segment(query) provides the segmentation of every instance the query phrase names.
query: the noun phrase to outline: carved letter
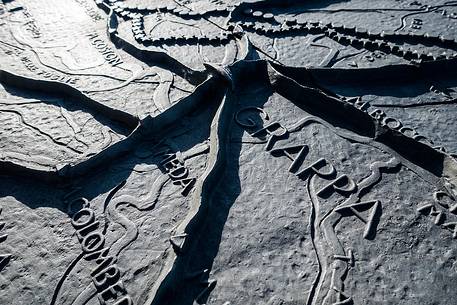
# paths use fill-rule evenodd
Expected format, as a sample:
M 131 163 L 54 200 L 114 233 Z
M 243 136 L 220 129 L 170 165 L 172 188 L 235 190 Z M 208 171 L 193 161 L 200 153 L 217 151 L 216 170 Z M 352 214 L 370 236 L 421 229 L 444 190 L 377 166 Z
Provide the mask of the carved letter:
M 181 192 L 183 196 L 186 196 L 192 188 L 196 180 L 195 178 L 188 178 L 184 179 L 178 180 L 173 181 L 173 184 L 177 185 L 181 185 L 183 188 L 183 190 Z
M 0 271 L 2 271 L 6 266 L 10 260 L 11 256 L 10 254 L 0 254 Z
M 342 175 L 317 192 L 317 195 L 322 198 L 327 198 L 331 196 L 334 192 L 338 192 L 342 195 L 346 195 L 352 193 L 357 189 L 357 185 L 356 184 L 351 178 L 346 175 Z
M 379 109 L 375 109 L 375 110 L 368 114 L 371 116 L 375 119 L 379 121 L 381 121 L 386 115 L 383 111 Z
M 296 175 L 301 179 L 305 180 L 310 176 L 313 174 L 317 174 L 319 176 L 323 178 L 330 178 L 337 173 L 333 165 L 325 159 L 321 158 L 309 166 L 305 168 L 297 174 Z M 326 168 L 326 167 L 330 168 L 326 171 L 322 170 Z
M 122 281 L 119 281 L 112 285 L 111 285 L 100 293 L 99 298 L 103 299 L 100 301 L 106 301 L 111 299 L 116 300 L 126 292 L 123 284 Z
M 161 164 L 166 171 L 168 172 L 173 169 L 177 167 L 182 165 L 181 161 L 176 158 L 174 158 L 168 161 L 162 161 Z
M 382 122 L 382 124 L 383 124 L 389 127 L 389 128 L 397 130 L 401 128 L 402 127 L 402 123 L 396 119 L 389 117 L 385 117 Z
M 363 236 L 364 238 L 369 239 L 373 238 L 376 232 L 377 225 L 379 221 L 380 214 L 382 209 L 380 201 L 375 200 L 373 201 L 360 202 L 356 203 L 344 204 L 336 208 L 335 211 L 346 217 L 354 215 L 366 224 Z M 369 214 L 367 218 L 360 213 L 368 210 L 370 210 Z
M 104 236 L 101 233 L 97 232 L 93 232 L 83 238 L 82 245 L 82 250 L 87 253 L 90 253 L 100 249 L 104 244 L 105 238 L 104 240 Z
M 260 137 L 268 135 L 271 135 L 267 143 L 266 148 L 267 151 L 271 150 L 271 149 L 278 140 L 282 139 L 287 138 L 288 134 L 288 130 L 284 127 L 278 122 L 273 122 L 265 127 L 258 130 L 253 133 L 252 136 L 256 137 Z
M 101 271 L 93 277 L 93 281 L 96 287 L 99 288 L 103 288 L 112 284 L 118 281 L 120 277 L 120 272 L 117 266 L 118 265 L 111 265 Z
M 99 224 L 99 221 L 96 221 L 76 231 L 76 235 L 77 235 L 79 241 L 82 242 L 82 241 L 86 235 L 98 228 Z
M 96 259 L 98 264 L 101 264 L 101 261 L 105 259 L 108 254 L 109 250 L 109 248 L 107 247 L 100 250 L 90 253 L 87 254 L 83 257 L 87 260 L 92 260 Z
M 306 145 L 298 145 L 296 146 L 292 146 L 280 148 L 275 149 L 270 152 L 273 156 L 277 157 L 282 156 L 286 156 L 291 160 L 293 161 L 290 167 L 289 168 L 289 172 L 296 173 L 304 161 L 307 154 L 308 154 L 309 150 L 308 146 Z M 295 155 L 298 154 L 296 157 L 292 155 Z
M 95 220 L 95 215 L 93 210 L 89 208 L 83 208 L 74 215 L 71 221 L 72 224 L 75 229 L 79 229 L 86 226 L 91 223 Z M 84 218 L 85 217 L 88 219 L 84 220 Z
M 244 112 L 252 111 L 254 112 L 258 112 L 263 116 L 264 120 L 269 120 L 269 116 L 268 115 L 263 109 L 256 107 L 247 107 L 245 108 L 240 110 L 236 113 L 235 118 L 236 123 L 242 127 L 248 130 L 252 129 L 257 126 L 253 119 L 249 118 L 247 118 L 247 123 L 243 123 L 240 119 L 239 115 Z
M 181 166 L 169 172 L 169 176 L 174 180 L 179 180 L 187 177 L 189 172 L 188 169 L 183 166 Z
M 407 127 L 403 127 L 399 129 L 400 132 L 409 137 L 413 137 L 417 135 L 417 133 L 414 129 Z M 411 134 L 408 134 L 409 133 Z
M 129 296 L 126 296 L 124 297 L 120 300 L 113 304 L 114 305 L 133 305 L 133 302 Z
M 443 226 L 444 227 L 453 231 L 453 238 L 456 239 L 457 239 L 457 222 L 450 222 L 448 223 L 444 223 Z

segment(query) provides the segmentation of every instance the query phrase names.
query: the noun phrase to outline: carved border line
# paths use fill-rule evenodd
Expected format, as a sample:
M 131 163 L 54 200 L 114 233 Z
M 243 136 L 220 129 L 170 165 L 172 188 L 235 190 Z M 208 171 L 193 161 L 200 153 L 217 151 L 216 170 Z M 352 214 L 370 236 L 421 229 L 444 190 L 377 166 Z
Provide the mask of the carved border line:
M 25 176 L 38 178 L 43 181 L 54 182 L 63 182 L 71 178 L 80 177 L 101 166 L 106 166 L 117 159 L 136 148 L 143 139 L 159 139 L 165 136 L 165 132 L 171 128 L 186 115 L 202 107 L 211 102 L 211 98 L 216 91 L 220 88 L 221 80 L 219 76 L 215 75 L 196 87 L 195 91 L 190 95 L 182 99 L 172 106 L 165 112 L 161 113 L 155 117 L 149 116 L 138 122 L 137 127 L 124 139 L 110 146 L 88 159 L 51 170 L 43 170 L 33 169 L 10 161 L 0 160 L 0 173 L 15 176 Z
M 212 202 L 212 197 L 214 193 L 214 188 L 220 183 L 220 177 L 224 174 L 226 166 L 226 157 L 227 145 L 229 141 L 230 119 L 234 114 L 233 105 L 230 94 L 224 93 L 224 97 L 221 101 L 211 125 L 210 138 L 210 147 L 206 169 L 202 176 L 198 178 L 192 195 L 192 199 L 190 211 L 175 231 L 178 236 L 186 236 L 178 252 L 168 259 L 162 273 L 156 281 L 146 300 L 141 302 L 145 304 L 163 304 L 180 289 L 183 279 L 187 277 L 192 273 L 190 260 L 193 258 L 186 253 L 195 253 L 195 248 L 201 232 L 207 220 L 207 215 Z M 214 288 L 215 282 L 209 281 L 200 295 Z M 228 86 L 220 88 L 226 92 Z M 202 275 L 206 272 L 202 270 Z
M 118 34 L 117 28 L 119 23 L 115 12 L 112 7 L 102 1 L 97 1 L 97 6 L 107 14 L 107 34 L 117 49 L 118 48 L 123 50 L 132 56 L 150 65 L 157 65 L 169 70 L 185 79 L 194 85 L 198 85 L 207 79 L 208 75 L 206 71 L 200 71 L 191 69 L 166 53 L 158 51 L 153 51 L 148 49 L 136 47 Z
M 138 125 L 139 119 L 136 117 L 128 113 L 102 104 L 92 99 L 74 87 L 67 84 L 55 81 L 51 81 L 21 76 L 5 70 L 0 70 L 0 83 L 19 88 L 60 95 L 77 101 L 84 107 L 102 115 L 114 121 L 118 122 L 132 130 Z
M 417 141 L 398 131 L 382 125 L 374 118 L 365 112 L 357 108 L 352 104 L 332 96 L 321 90 L 301 84 L 282 73 L 288 73 L 287 68 L 281 67 L 281 72 L 276 69 L 277 65 L 269 62 L 268 66 L 271 85 L 276 92 L 303 108 L 312 114 L 330 122 L 334 126 L 341 127 L 368 138 L 393 150 L 394 154 L 408 167 L 423 177 L 431 178 L 433 183 L 439 188 L 445 190 L 451 194 L 457 194 L 457 161 L 447 153 L 434 149 L 428 145 Z

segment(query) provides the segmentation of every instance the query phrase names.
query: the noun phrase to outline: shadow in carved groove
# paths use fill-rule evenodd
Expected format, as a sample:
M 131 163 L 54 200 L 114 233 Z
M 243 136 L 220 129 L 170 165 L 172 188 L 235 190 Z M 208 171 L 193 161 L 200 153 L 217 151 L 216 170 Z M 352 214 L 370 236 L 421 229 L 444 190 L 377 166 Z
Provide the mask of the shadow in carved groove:
M 394 159 L 382 165 L 375 165 L 373 181 L 367 181 L 357 195 L 359 199 L 374 185 L 379 181 L 377 177 L 380 173 L 397 172 L 399 161 L 439 189 L 446 189 L 446 183 L 442 180 L 443 171 L 451 170 L 455 164 L 447 155 L 437 151 L 430 147 L 389 130 L 383 130 L 373 118 L 355 108 L 315 87 L 302 87 L 292 80 L 270 69 L 270 80 L 274 89 L 297 106 L 316 116 L 321 123 L 332 128 L 338 127 L 344 131 L 336 133 L 352 142 L 357 142 L 368 145 L 392 155 Z M 238 166 L 240 149 L 239 144 L 231 144 L 230 152 L 225 152 L 227 160 L 224 179 L 220 179 L 224 172 L 219 166 L 216 172 L 217 178 L 208 182 L 206 186 L 211 192 L 199 198 L 202 210 L 188 227 L 186 233 L 190 236 L 186 241 L 188 246 L 183 248 L 183 253 L 178 256 L 171 271 L 162 283 L 154 299 L 146 303 L 151 305 L 174 304 L 191 304 L 194 299 L 200 304 L 204 304 L 207 297 L 215 285 L 214 281 L 208 278 L 214 259 L 217 254 L 223 228 L 232 205 L 240 191 L 239 186 Z M 368 239 L 373 239 L 383 206 L 378 203 L 365 207 L 362 202 L 354 201 L 354 205 L 350 207 L 365 211 L 372 207 L 370 221 L 363 235 Z M 249 77 L 249 72 L 256 71 L 256 75 L 265 75 L 266 63 L 259 61 L 251 63 L 243 62 L 244 66 L 233 67 L 232 72 L 239 68 L 245 73 L 236 73 L 237 76 L 243 75 Z M 332 222 L 335 227 L 347 211 L 342 206 L 339 218 L 336 212 Z M 242 134 L 234 129 L 231 136 L 232 140 L 241 141 Z M 218 122 L 231 121 L 233 117 L 233 110 L 230 115 L 218 117 Z M 450 161 L 449 168 L 443 168 L 444 158 Z M 251 106 L 262 107 L 266 99 Z M 236 185 L 228 193 L 223 190 L 231 185 Z M 322 298 L 330 295 L 316 294 L 316 297 Z M 243 80 L 242 84 L 248 86 L 249 81 Z M 345 273 L 340 276 L 344 281 Z M 269 87 L 268 83 L 264 83 L 264 87 Z M 324 283 L 330 280 L 323 278 Z M 244 86 L 234 86 L 239 89 Z M 223 150 L 221 155 L 224 160 Z M 231 166 L 236 167 L 236 172 Z M 423 159 L 427 155 L 427 160 Z
M 183 248 L 183 253 L 177 257 L 172 270 L 161 284 L 155 298 L 146 304 L 160 305 L 173 304 L 187 305 L 198 304 L 205 304 L 208 297 L 216 284 L 214 279 L 209 278 L 209 271 L 219 250 L 223 230 L 233 204 L 240 193 L 239 161 L 244 130 L 235 125 L 233 119 L 237 100 L 234 93 L 229 93 L 224 104 L 226 111 L 221 117 L 216 119 L 220 125 L 218 129 L 226 129 L 225 132 L 216 129 L 212 131 L 219 134 L 220 148 L 220 155 L 216 162 L 220 163 L 214 171 L 213 178 L 204 187 L 208 189 L 208 194 L 202 196 L 200 204 L 205 211 L 200 213 L 194 223 L 188 227 L 186 243 L 190 246 Z M 272 92 L 267 88 L 256 100 L 252 106 L 262 107 Z M 250 118 L 257 122 L 262 122 L 261 116 Z M 254 86 L 259 85 L 250 83 Z
M 210 270 L 218 251 L 222 232 L 231 207 L 240 192 L 240 178 L 237 174 L 243 133 L 241 129 L 230 129 L 233 117 L 236 99 L 229 93 L 218 113 L 214 116 L 215 109 L 220 106 L 215 102 L 223 92 L 214 93 L 201 102 L 200 108 L 207 112 L 206 120 L 215 117 L 211 130 L 197 136 L 188 135 L 187 142 L 179 144 L 179 150 L 184 151 L 206 140 L 210 131 L 210 137 L 218 143 L 212 143 L 214 164 L 209 164 L 208 172 L 200 186 L 201 196 L 193 198 L 200 210 L 186 227 L 186 232 L 189 236 L 175 262 L 171 271 L 162 282 L 156 296 L 142 295 L 142 301 L 148 301 L 148 304 L 192 304 L 193 301 L 204 302 L 214 285 L 205 270 Z M 375 124 L 368 116 L 356 111 L 318 90 L 298 86 L 298 84 L 278 73 L 272 82 L 274 88 L 298 106 L 324 120 L 331 125 L 354 131 L 362 142 L 377 137 Z M 83 185 L 83 190 L 74 197 L 81 195 L 90 200 L 112 189 L 127 179 L 133 168 L 112 172 L 108 171 L 120 164 L 132 165 L 132 157 L 122 157 L 116 165 L 107 160 L 92 171 L 87 172 L 83 179 L 67 180 L 56 193 L 63 193 L 74 185 Z M 398 151 L 403 161 L 410 160 L 413 168 L 424 166 L 436 179 L 443 170 L 442 159 L 444 155 L 420 145 L 415 147 L 424 152 L 435 161 L 425 165 L 419 158 L 417 154 L 409 155 L 398 141 L 392 142 L 392 134 L 387 132 L 378 138 L 384 147 L 391 147 L 391 151 Z M 48 201 L 41 199 L 25 189 L 25 185 L 28 181 L 8 178 L 10 185 L 20 181 L 19 187 L 3 188 L 3 196 L 12 195 L 31 207 L 52 206 L 66 212 L 69 210 L 63 204 L 55 206 Z M 232 67 L 237 76 L 248 78 L 254 75 L 267 76 L 267 64 L 261 61 Z M 165 128 L 158 134 L 151 134 L 151 147 L 159 140 L 167 136 Z M 268 88 L 268 93 L 253 105 L 261 108 L 271 93 Z M 252 85 L 269 87 L 268 80 L 253 77 L 261 83 Z M 41 187 L 37 184 L 34 192 L 45 191 L 50 186 L 45 184 Z M 189 117 L 193 124 L 202 124 L 199 120 Z M 247 86 L 250 81 L 237 79 L 236 84 L 245 82 Z M 228 193 L 223 190 L 227 185 L 232 187 Z M 149 164 L 157 164 L 157 159 L 151 159 Z M 228 149 L 229 138 L 233 142 Z M 174 122 L 183 118 L 174 117 Z M 220 82 L 221 91 L 225 88 Z M 134 158 L 133 163 L 141 161 Z M 369 232 L 368 237 L 375 237 Z M 242 71 L 235 71 L 238 67 Z

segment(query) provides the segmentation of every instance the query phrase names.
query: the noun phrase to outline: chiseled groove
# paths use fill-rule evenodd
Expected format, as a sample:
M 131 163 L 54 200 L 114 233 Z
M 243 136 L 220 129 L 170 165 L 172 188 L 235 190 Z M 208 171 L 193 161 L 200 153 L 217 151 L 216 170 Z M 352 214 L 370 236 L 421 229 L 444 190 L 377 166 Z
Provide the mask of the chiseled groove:
M 54 291 L 51 301 L 50 305 L 55 305 L 57 301 L 58 296 L 64 282 L 70 273 L 79 261 L 83 258 L 84 254 L 84 252 L 81 252 L 70 264 L 67 268 L 62 276 L 59 281 Z
M 218 185 L 226 167 L 226 154 L 230 121 L 233 114 L 233 107 L 227 93 L 223 99 L 215 115 L 211 125 L 210 136 L 210 148 L 207 160 L 207 165 L 203 174 L 197 181 L 192 196 L 191 208 L 185 219 L 181 223 L 175 230 L 177 234 L 186 233 L 187 237 L 182 247 L 184 253 L 179 256 L 173 255 L 168 260 L 162 272 L 144 303 L 149 305 L 162 304 L 168 304 L 173 302 L 170 297 L 176 295 L 175 292 L 182 285 L 183 278 L 191 271 L 187 269 L 190 265 L 191 255 L 187 255 L 195 252 L 195 248 L 201 232 L 207 219 L 207 214 L 212 203 L 212 196 L 214 193 L 214 188 Z
M 312 305 L 315 298 L 315 294 L 322 275 L 323 267 L 322 259 L 316 245 L 316 227 L 320 227 L 316 223 L 318 218 L 317 212 L 318 214 L 317 203 L 314 199 L 312 194 L 311 185 L 314 179 L 314 176 L 307 179 L 307 191 L 309 198 L 311 202 L 311 209 L 309 221 L 309 225 L 311 241 L 316 257 L 318 264 L 318 272 L 314 280 L 306 302 L 307 305 Z
M 15 114 L 15 115 L 19 117 L 19 121 L 25 126 L 35 132 L 43 136 L 52 142 L 59 146 L 62 146 L 68 149 L 77 154 L 82 154 L 82 152 L 76 149 L 69 146 L 65 143 L 55 139 L 48 133 L 42 130 L 37 127 L 30 124 L 24 120 L 24 116 L 23 115 L 20 111 L 16 110 L 4 109 L 0 109 L 0 113 L 2 112 Z
M 111 7 L 104 2 L 97 2 L 97 6 L 107 14 L 108 34 L 111 41 L 112 41 L 116 48 L 121 49 L 136 58 L 150 65 L 160 65 L 161 67 L 171 71 L 176 74 L 185 79 L 194 85 L 200 84 L 207 79 L 208 75 L 206 71 L 199 71 L 191 69 L 166 53 L 165 52 L 149 50 L 144 48 L 139 48 L 120 36 L 117 32 L 118 23 L 116 15 Z
M 159 139 L 167 135 L 164 133 L 171 128 L 186 115 L 198 109 L 206 108 L 206 103 L 211 103 L 211 95 L 218 90 L 221 81 L 218 76 L 214 76 L 197 86 L 192 94 L 182 99 L 173 105 L 165 112 L 161 113 L 155 117 L 149 116 L 140 121 L 135 130 L 123 140 L 117 142 L 98 153 L 85 160 L 75 164 L 68 164 L 62 168 L 58 169 L 43 170 L 33 169 L 10 161 L 0 160 L 0 173 L 15 176 L 23 176 L 37 178 L 43 181 L 54 182 L 64 181 L 70 179 L 83 176 L 87 174 L 92 170 L 110 163 L 136 148 L 142 140 L 154 138 Z
M 184 65 L 164 52 L 159 52 L 146 49 L 139 48 L 128 42 L 116 34 L 110 34 L 111 40 L 117 48 L 122 48 L 126 52 L 132 56 L 148 64 L 153 65 L 160 65 L 161 67 L 169 70 L 183 78 L 193 85 L 197 85 L 204 81 L 207 77 L 206 71 L 200 71 L 194 70 Z
M 139 119 L 136 117 L 128 113 L 102 104 L 90 98 L 77 89 L 67 84 L 55 81 L 51 81 L 31 78 L 17 75 L 11 72 L 4 70 L 0 70 L 0 83 L 15 87 L 48 93 L 61 95 L 77 101 L 83 106 L 112 120 L 118 122 L 132 130 L 138 125 Z
M 416 172 L 420 170 L 432 175 L 436 181 L 441 185 L 438 186 L 449 191 L 449 183 L 454 193 L 457 188 L 457 161 L 448 154 L 433 148 L 423 143 L 417 141 L 395 130 L 379 125 L 381 124 L 365 112 L 357 108 L 350 104 L 331 96 L 320 90 L 308 87 L 283 74 L 288 72 L 288 67 L 281 67 L 281 73 L 276 69 L 276 65 L 270 63 L 269 68 L 269 75 L 271 84 L 274 90 L 297 105 L 306 109 L 311 114 L 315 115 L 334 126 L 337 126 L 344 130 L 349 130 L 354 133 L 365 137 L 370 142 L 370 145 L 383 146 L 381 149 L 389 149 L 389 152 L 400 158 L 405 165 L 411 168 Z M 325 112 L 321 111 L 325 108 Z
M 444 100 L 433 102 L 421 102 L 409 104 L 372 104 L 372 106 L 380 108 L 411 108 L 429 106 L 434 106 L 447 105 L 456 104 L 457 102 L 457 98 L 453 98 L 453 99 Z
M 314 67 L 307 68 L 303 67 L 293 67 L 281 66 L 272 64 L 275 70 L 279 72 L 287 75 L 302 85 L 307 85 L 302 80 L 304 76 L 311 78 L 320 84 L 328 85 L 333 84 L 348 85 L 375 84 L 383 83 L 384 84 L 394 84 L 400 82 L 402 83 L 430 77 L 430 75 L 444 77 L 453 77 L 457 68 L 457 58 L 446 59 L 424 62 L 419 65 L 405 64 L 395 64 L 376 67 L 364 68 L 336 68 Z

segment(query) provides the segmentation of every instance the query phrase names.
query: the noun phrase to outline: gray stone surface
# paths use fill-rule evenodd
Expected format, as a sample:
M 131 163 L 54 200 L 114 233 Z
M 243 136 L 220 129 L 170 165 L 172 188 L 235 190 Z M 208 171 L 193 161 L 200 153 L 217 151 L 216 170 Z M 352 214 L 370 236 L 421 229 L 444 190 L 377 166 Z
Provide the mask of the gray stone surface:
M 239 1 L 207 0 L 148 1 L 80 0 L 4 0 L 0 2 L 0 238 L 0 304 L 97 305 L 229 305 L 248 304 L 281 305 L 456 304 L 457 294 L 457 140 L 455 133 L 457 74 L 457 1 L 321 1 L 261 0 Z

